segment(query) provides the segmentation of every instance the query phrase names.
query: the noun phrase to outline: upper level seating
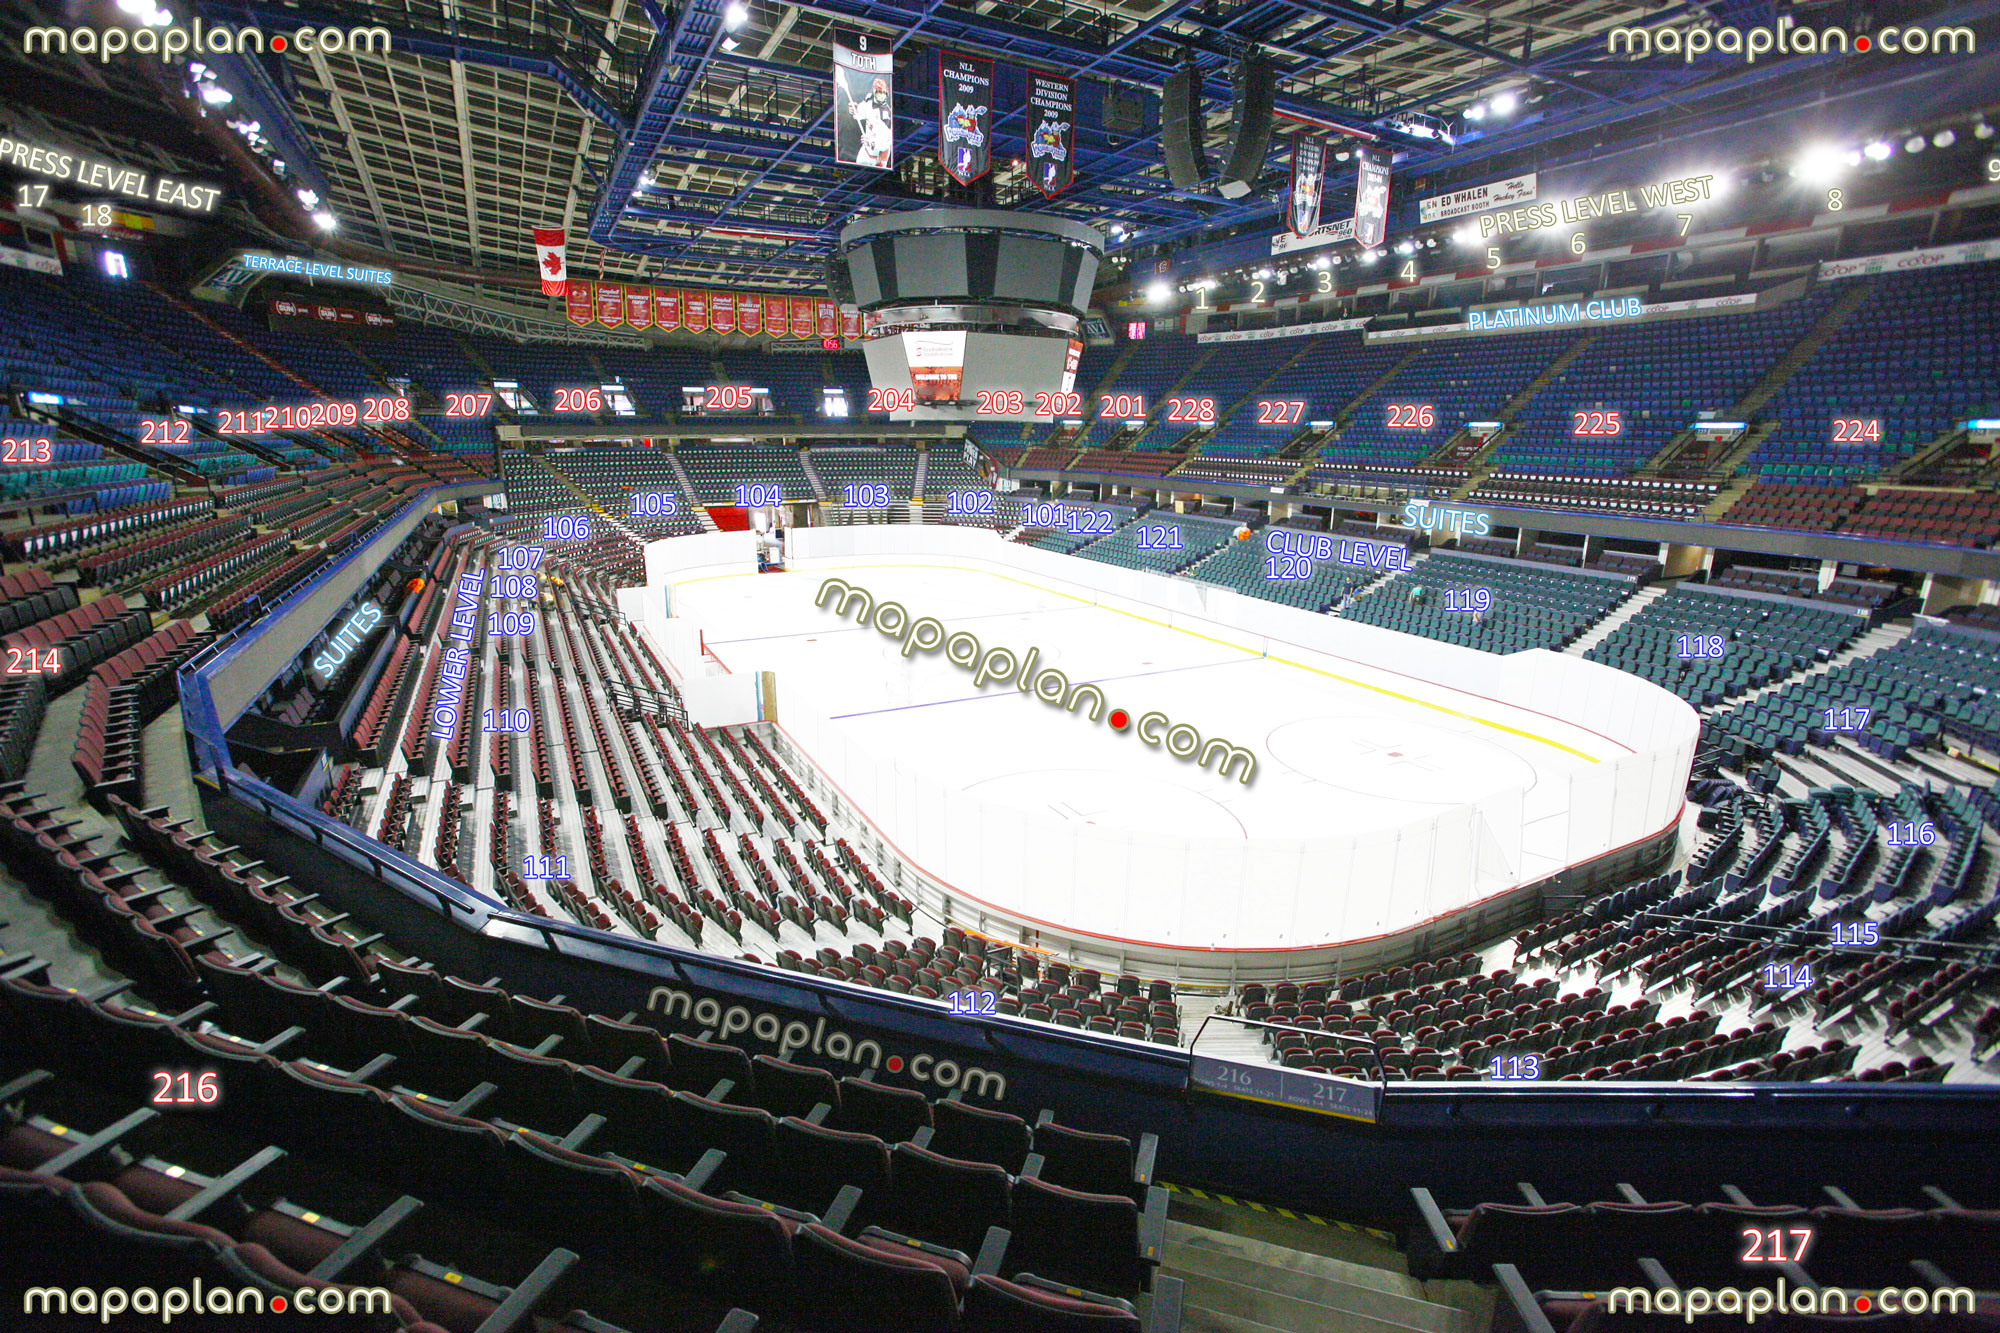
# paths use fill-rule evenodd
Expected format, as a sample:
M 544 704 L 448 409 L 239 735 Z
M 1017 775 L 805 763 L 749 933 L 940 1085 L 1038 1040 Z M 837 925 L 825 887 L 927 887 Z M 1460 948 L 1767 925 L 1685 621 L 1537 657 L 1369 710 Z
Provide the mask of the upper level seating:
M 1434 553 L 1343 606 L 1340 615 L 1370 624 L 1489 651 L 1507 653 L 1536 648 L 1560 649 L 1635 590 L 1630 580 L 1567 573 L 1513 562 Z M 1485 612 L 1446 611 L 1446 591 L 1460 594 L 1482 588 L 1491 592 L 1491 609 Z
M 743 484 L 779 486 L 783 501 L 811 500 L 815 493 L 801 466 L 797 451 L 763 445 L 720 446 L 683 444 L 678 450 L 680 461 L 697 490 L 697 498 L 702 504 L 729 505 L 738 503 L 734 488 Z
M 1202 365 L 1200 372 L 1182 388 L 1185 397 L 1213 399 L 1219 424 L 1202 447 L 1223 452 L 1268 453 L 1297 433 L 1298 427 L 1258 426 L 1256 404 L 1246 398 L 1296 356 L 1312 357 L 1313 348 L 1306 339 L 1275 339 L 1266 341 L 1218 344 Z M 1193 428 L 1188 424 L 1163 420 L 1168 407 L 1164 402 L 1155 406 L 1154 425 L 1137 447 L 1164 450 Z
M 1627 474 L 1657 453 L 1703 411 L 1727 411 L 1811 326 L 1832 298 L 1818 294 L 1750 315 L 1644 324 L 1604 332 L 1531 400 L 1493 456 L 1494 466 L 1514 471 L 1604 475 Z M 1574 413 L 1618 411 L 1621 428 L 1616 435 L 1576 435 Z
M 1079 372 L 1076 391 L 1084 396 L 1083 419 L 1089 424 L 1079 444 L 1099 445 L 1125 427 L 1125 420 L 1105 418 L 1103 396 L 1121 397 L 1134 396 L 1144 401 L 1142 409 L 1148 420 L 1165 414 L 1164 398 L 1168 390 L 1185 376 L 1203 350 L 1190 335 L 1158 334 L 1132 346 L 1130 356 L 1122 370 L 1090 390 Z
M 1867 627 L 1867 617 L 1836 609 L 1820 609 L 1788 599 L 1731 592 L 1682 584 L 1648 606 L 1585 654 L 1591 660 L 1608 663 L 1665 687 L 1700 708 L 1775 681 L 1840 650 Z M 1724 656 L 1693 656 L 1694 640 L 1717 636 L 1723 640 Z
M 1840 527 L 1866 497 L 1859 489 L 1845 486 L 1791 483 L 1759 480 L 1730 506 L 1719 521 L 1724 523 L 1793 529 L 1811 532 L 1829 532 Z
M 1548 332 L 1425 343 L 1417 356 L 1356 405 L 1355 418 L 1329 456 L 1367 462 L 1371 457 L 1417 459 L 1438 450 L 1471 420 L 1491 420 L 1576 338 L 1572 333 Z M 1432 427 L 1389 426 L 1391 405 L 1433 408 Z M 1331 416 L 1331 412 L 1313 408 L 1309 416 Z M 1397 414 L 1396 420 L 1408 420 L 1408 411 Z M 1407 346 L 1395 352 L 1407 356 Z
M 2000 315 L 2000 267 L 1989 264 L 1881 277 L 1852 317 L 1787 380 L 1757 415 L 1778 420 L 1779 428 L 1758 446 L 1745 468 L 1767 478 L 1849 478 L 1875 472 L 1913 453 L 1968 418 L 1992 416 L 2000 406 L 2000 357 L 1990 333 Z M 1834 444 L 1836 419 L 1880 422 L 1880 440 Z M 1842 282 L 1828 284 L 1830 297 L 1846 287 Z
M 1139 451 L 1090 448 L 1082 450 L 1064 466 L 1067 471 L 1121 473 L 1144 476 L 1159 476 L 1173 470 L 1181 456 L 1160 451 Z

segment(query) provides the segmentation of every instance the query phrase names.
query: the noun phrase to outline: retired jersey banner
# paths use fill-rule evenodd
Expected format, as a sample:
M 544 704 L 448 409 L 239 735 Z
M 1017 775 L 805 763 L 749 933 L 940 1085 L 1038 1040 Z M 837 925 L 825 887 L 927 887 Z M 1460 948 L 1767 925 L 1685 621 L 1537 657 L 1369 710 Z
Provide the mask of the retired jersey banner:
M 765 330 L 767 335 L 774 338 L 785 338 L 790 336 L 789 313 L 788 299 L 782 296 L 767 295 L 763 297 Z
M 1046 197 L 1053 197 L 1067 188 L 1073 180 L 1073 164 L 1075 109 L 1073 81 L 1028 71 L 1027 138 L 1029 171 L 1037 187 Z
M 656 326 L 665 332 L 680 329 L 682 320 L 682 296 L 678 290 L 664 290 L 656 289 L 653 293 Z
M 567 279 L 566 302 L 567 316 L 572 324 L 587 325 L 593 321 L 595 311 L 593 283 L 588 280 Z
M 790 299 L 792 337 L 809 338 L 814 336 L 815 320 L 814 300 L 809 297 L 794 297 Z
M 626 291 L 626 321 L 629 327 L 639 330 L 651 327 L 653 323 L 653 295 L 651 289 L 629 286 Z
M 947 173 L 964 186 L 988 173 L 991 161 L 993 62 L 984 58 L 939 52 L 938 95 L 940 126 L 939 159 Z
M 1318 228 L 1324 180 L 1325 140 L 1319 136 L 1297 135 L 1293 143 L 1292 180 L 1289 210 L 1289 225 L 1293 234 L 1302 237 L 1309 236 Z
M 837 336 L 838 330 L 838 307 L 830 300 L 816 301 L 817 325 L 817 335 L 822 338 Z
M 1356 243 L 1369 248 L 1380 246 L 1385 239 L 1390 187 L 1390 169 L 1388 163 L 1362 159 L 1358 166 L 1353 230 Z
M 605 327 L 621 327 L 624 321 L 624 284 L 601 283 L 597 283 L 597 321 Z
M 707 331 L 709 314 L 707 293 L 697 291 L 684 291 L 683 296 L 682 320 L 684 328 L 690 332 L 703 333 Z
M 763 300 L 757 295 L 738 295 L 737 300 L 737 316 L 739 331 L 745 336 L 754 337 L 759 335 L 763 327 Z
M 884 35 L 862 32 L 836 32 L 832 46 L 835 137 L 835 162 L 846 165 L 888 170 L 892 165 L 894 120 L 893 81 L 894 51 Z
M 711 332 L 720 335 L 733 334 L 736 329 L 736 299 L 733 293 L 718 292 L 709 294 L 709 324 Z
M 840 313 L 841 335 L 844 339 L 859 339 L 862 335 L 862 318 L 859 310 L 843 308 Z

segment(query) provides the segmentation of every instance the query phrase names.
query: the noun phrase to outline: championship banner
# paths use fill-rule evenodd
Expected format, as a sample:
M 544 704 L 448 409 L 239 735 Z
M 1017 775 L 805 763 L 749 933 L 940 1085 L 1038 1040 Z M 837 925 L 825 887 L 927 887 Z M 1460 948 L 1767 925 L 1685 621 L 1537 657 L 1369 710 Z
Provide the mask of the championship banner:
M 1508 208 L 1534 200 L 1537 195 L 1537 173 L 1529 173 L 1418 200 L 1419 222 L 1428 224 L 1468 214 Z
M 542 289 L 546 295 L 564 295 L 567 285 L 566 262 L 566 235 L 563 229 L 534 227 L 532 231 Z
M 1073 179 L 1073 158 L 1075 113 L 1073 81 L 1028 71 L 1028 104 L 1029 128 L 1027 138 L 1030 171 L 1037 186 L 1046 197 L 1053 197 L 1068 188 Z
M 1358 168 L 1354 217 L 1354 240 L 1366 249 L 1380 246 L 1385 239 L 1390 187 L 1390 170 L 1388 164 L 1362 159 Z
M 775 338 L 786 338 L 790 336 L 789 309 L 787 298 L 781 296 L 767 295 L 763 298 L 764 310 L 764 325 L 767 336 Z
M 605 283 L 601 282 L 597 284 L 597 312 L 598 322 L 605 327 L 616 328 L 622 326 L 624 319 L 624 284 Z
M 838 328 L 838 313 L 836 305 L 830 300 L 816 301 L 818 336 L 822 338 L 837 336 Z
M 809 297 L 792 297 L 790 301 L 792 336 L 798 338 L 809 338 L 814 336 L 815 320 L 814 300 Z
M 709 321 L 710 331 L 718 335 L 727 335 L 736 331 L 736 299 L 733 293 L 716 292 L 709 295 Z
M 638 287 L 628 287 L 626 291 L 626 322 L 634 331 L 651 327 L 653 323 L 653 295 L 650 289 Z
M 694 333 L 705 333 L 708 328 L 708 298 L 706 292 L 692 291 L 684 291 L 683 296 L 682 319 L 685 330 Z
M 566 309 L 569 322 L 578 325 L 587 325 L 593 322 L 595 308 L 593 284 L 587 280 L 567 280 Z
M 843 308 L 840 313 L 841 335 L 844 339 L 859 339 L 862 335 L 862 319 L 859 310 Z
M 938 97 L 940 131 L 939 158 L 946 172 L 961 185 L 967 185 L 986 174 L 990 167 L 993 63 L 990 59 L 939 52 Z
M 885 36 L 864 32 L 836 32 L 832 47 L 836 164 L 886 170 L 892 166 L 894 114 L 893 95 L 893 52 Z
M 1319 136 L 1297 135 L 1293 143 L 1292 180 L 1289 213 L 1289 225 L 1293 234 L 1302 237 L 1311 235 L 1318 227 L 1324 180 L 1325 140 Z
M 681 328 L 682 295 L 678 290 L 661 290 L 657 289 L 653 292 L 655 312 L 655 324 L 661 331 L 672 331 Z
M 763 328 L 763 303 L 761 297 L 754 295 L 739 295 L 737 299 L 737 315 L 739 331 L 747 337 L 754 337 L 759 335 Z

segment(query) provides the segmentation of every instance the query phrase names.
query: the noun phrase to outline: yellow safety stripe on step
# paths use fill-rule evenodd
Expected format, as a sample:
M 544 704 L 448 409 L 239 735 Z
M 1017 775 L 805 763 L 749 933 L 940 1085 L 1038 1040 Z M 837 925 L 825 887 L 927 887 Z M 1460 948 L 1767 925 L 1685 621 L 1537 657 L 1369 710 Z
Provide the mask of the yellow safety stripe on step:
M 1288 1219 L 1341 1230 L 1351 1234 L 1364 1235 L 1392 1244 L 1396 1241 L 1392 1233 L 1343 1221 L 1324 1218 L 1310 1213 L 1296 1212 L 1280 1207 L 1268 1206 L 1253 1200 L 1241 1200 L 1220 1193 L 1179 1185 L 1166 1181 L 1159 1181 L 1160 1186 L 1170 1192 L 1267 1213 L 1273 1212 Z

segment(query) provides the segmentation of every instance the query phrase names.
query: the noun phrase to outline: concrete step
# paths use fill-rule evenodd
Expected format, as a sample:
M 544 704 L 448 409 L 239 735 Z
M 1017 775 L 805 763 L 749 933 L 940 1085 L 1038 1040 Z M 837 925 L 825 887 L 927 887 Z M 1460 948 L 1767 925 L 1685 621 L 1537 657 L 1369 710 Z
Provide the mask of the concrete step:
M 1576 641 L 1562 650 L 1567 654 L 1581 657 L 1596 645 L 1612 635 L 1617 629 L 1667 593 L 1668 587 L 1655 585 L 1641 590 L 1631 598 L 1617 607 Z
M 1169 1221 L 1163 1270 L 1187 1282 L 1187 1303 L 1291 1333 L 1318 1333 L 1325 1329 L 1412 1330 L 1416 1333 L 1472 1333 L 1470 1316 L 1464 1310 L 1427 1299 L 1422 1282 L 1402 1272 L 1305 1251 L 1235 1233 Z

